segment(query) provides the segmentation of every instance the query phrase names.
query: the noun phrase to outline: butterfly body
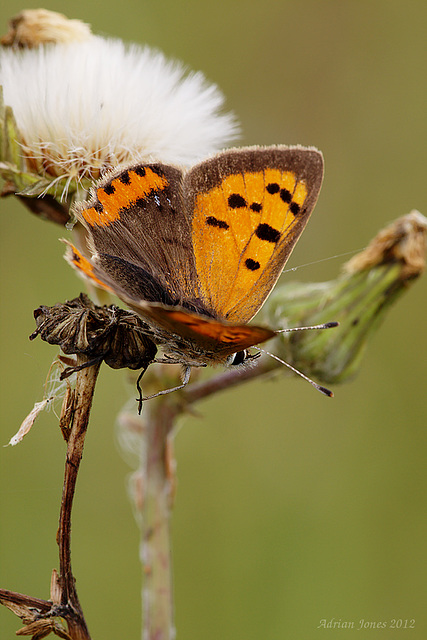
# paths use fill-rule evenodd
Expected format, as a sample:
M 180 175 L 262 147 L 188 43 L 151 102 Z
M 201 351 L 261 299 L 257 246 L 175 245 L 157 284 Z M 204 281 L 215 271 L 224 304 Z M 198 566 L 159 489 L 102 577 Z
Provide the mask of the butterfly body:
M 312 148 L 294 147 L 253 147 L 227 151 L 197 165 L 185 173 L 178 168 L 158 163 L 137 165 L 112 172 L 98 183 L 90 200 L 76 207 L 76 217 L 88 230 L 90 259 L 70 244 L 66 259 L 79 271 L 98 285 L 114 293 L 149 324 L 152 340 L 161 346 L 168 360 L 191 366 L 227 363 L 232 355 L 275 336 L 272 329 L 247 324 L 261 307 L 278 278 L 316 203 L 323 177 L 323 161 L 321 153 Z

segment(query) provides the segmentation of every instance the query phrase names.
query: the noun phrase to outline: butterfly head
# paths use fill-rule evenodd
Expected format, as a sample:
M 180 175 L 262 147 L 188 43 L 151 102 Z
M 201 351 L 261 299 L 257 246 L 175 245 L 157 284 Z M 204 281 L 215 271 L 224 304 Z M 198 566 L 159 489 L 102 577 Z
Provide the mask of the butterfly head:
M 226 366 L 237 366 L 246 365 L 253 362 L 254 359 L 258 358 L 261 354 L 260 352 L 252 353 L 246 349 L 242 349 L 228 356 L 226 363 Z

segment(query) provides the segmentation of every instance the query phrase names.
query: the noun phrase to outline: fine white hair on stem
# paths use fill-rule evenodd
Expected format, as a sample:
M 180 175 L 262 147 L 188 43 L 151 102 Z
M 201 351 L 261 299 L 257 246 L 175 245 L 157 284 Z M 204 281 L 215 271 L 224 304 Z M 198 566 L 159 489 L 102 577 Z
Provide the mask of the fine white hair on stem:
M 41 169 L 51 177 L 96 178 L 104 168 L 137 159 L 184 165 L 191 164 L 225 146 L 237 135 L 238 128 L 233 115 L 223 112 L 224 97 L 216 86 L 207 81 L 201 72 L 188 73 L 181 63 L 167 60 L 162 53 L 151 48 L 125 44 L 121 41 L 93 36 L 86 41 L 67 44 L 49 44 L 30 49 L 3 49 L 0 59 L 0 82 L 3 86 L 5 103 L 12 107 L 23 142 L 23 150 L 33 172 Z

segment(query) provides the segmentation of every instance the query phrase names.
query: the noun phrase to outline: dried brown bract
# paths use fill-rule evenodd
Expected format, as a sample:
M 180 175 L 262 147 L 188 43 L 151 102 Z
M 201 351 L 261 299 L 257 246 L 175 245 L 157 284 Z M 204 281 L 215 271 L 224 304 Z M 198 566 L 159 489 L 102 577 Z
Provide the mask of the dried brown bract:
M 31 341 L 38 335 L 49 344 L 59 345 L 65 354 L 84 354 L 89 360 L 86 366 L 102 360 L 113 369 L 125 368 L 136 369 L 146 369 L 156 356 L 157 348 L 149 336 L 151 330 L 139 317 L 114 305 L 100 307 L 94 304 L 87 295 L 82 293 L 75 299 L 49 307 L 42 305 L 34 311 L 37 328 L 30 336 Z M 62 380 L 82 366 L 78 367 L 68 367 L 61 375 Z

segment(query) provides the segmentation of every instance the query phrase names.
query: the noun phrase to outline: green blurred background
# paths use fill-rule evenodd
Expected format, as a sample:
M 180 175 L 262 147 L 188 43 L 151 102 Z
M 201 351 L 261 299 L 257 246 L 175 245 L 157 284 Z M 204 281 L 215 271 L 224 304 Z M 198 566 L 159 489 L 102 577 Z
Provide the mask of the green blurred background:
M 427 497 L 426 492 L 426 281 L 420 281 L 401 299 L 371 343 L 356 381 L 335 389 L 335 400 L 328 400 L 298 378 L 255 383 L 223 394 L 201 406 L 201 417 L 188 417 L 176 440 L 179 483 L 173 522 L 174 572 L 178 639 L 207 640 L 303 638 L 309 640 L 321 637 L 357 638 L 427 637 L 426 586 Z M 426 46 L 427 6 L 425 1 L 318 1 L 226 0 L 86 2 L 45 2 L 45 7 L 91 23 L 95 32 L 155 46 L 218 83 L 243 126 L 242 144 L 298 143 L 318 146 L 326 157 L 326 178 L 317 209 L 292 258 L 291 267 L 328 259 L 284 277 L 310 281 L 334 278 L 343 259 L 332 256 L 361 249 L 382 226 L 415 208 L 427 215 L 427 139 Z M 140 637 L 140 570 L 138 562 L 138 532 L 126 494 L 127 465 L 118 449 L 113 419 L 128 397 L 123 375 L 105 367 L 100 375 L 77 493 L 73 523 L 73 567 L 88 625 L 94 638 L 109 640 Z M 32 311 L 40 304 L 50 304 L 77 296 L 82 285 L 62 259 L 63 247 L 57 240 L 65 232 L 37 219 L 10 198 L 1 202 L 1 444 L 6 444 L 34 403 L 42 398 L 45 377 L 56 350 L 39 340 L 29 343 L 28 336 L 34 329 Z M 65 451 L 53 414 L 42 414 L 30 435 L 16 448 L 0 448 L 1 488 L 0 586 L 46 599 L 51 569 L 58 566 L 55 540 Z M 318 629 L 321 619 L 347 621 L 415 620 L 415 629 L 364 631 Z M 0 30 L 6 32 L 8 18 L 23 8 L 39 8 L 39 1 L 25 4 L 2 0 Z M 19 623 L 11 613 L 0 609 L 1 640 L 13 637 Z

